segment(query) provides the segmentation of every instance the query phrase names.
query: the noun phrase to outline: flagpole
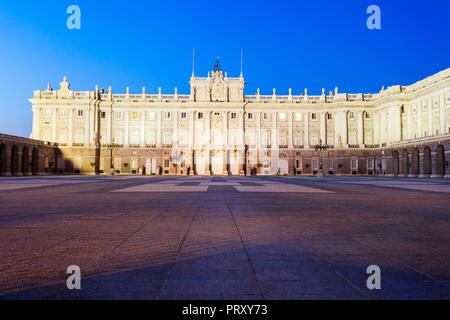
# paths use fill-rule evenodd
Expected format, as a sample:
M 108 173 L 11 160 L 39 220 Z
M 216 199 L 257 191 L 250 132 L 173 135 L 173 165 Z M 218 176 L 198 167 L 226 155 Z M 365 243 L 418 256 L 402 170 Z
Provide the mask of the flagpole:
M 193 61 L 192 72 L 192 76 L 194 76 L 195 68 L 195 49 L 193 49 Z

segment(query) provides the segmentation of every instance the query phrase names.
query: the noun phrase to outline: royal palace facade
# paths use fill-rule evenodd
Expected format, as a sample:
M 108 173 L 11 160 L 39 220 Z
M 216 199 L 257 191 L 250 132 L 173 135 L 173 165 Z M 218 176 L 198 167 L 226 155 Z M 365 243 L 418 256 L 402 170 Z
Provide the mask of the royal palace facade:
M 141 94 L 132 94 L 127 87 L 125 94 L 113 94 L 110 88 L 106 90 L 96 87 L 94 91 L 72 91 L 65 77 L 57 91 L 49 86 L 45 91 L 35 91 L 32 99 L 33 123 L 31 138 L 55 149 L 40 160 L 41 172 L 94 174 L 231 175 L 255 174 L 262 175 L 282 174 L 287 175 L 380 175 L 423 177 L 449 177 L 448 160 L 450 156 L 450 68 L 408 86 L 395 85 L 371 94 L 351 94 L 338 92 L 338 88 L 327 94 L 323 88 L 321 95 L 309 95 L 306 88 L 302 94 L 294 95 L 289 88 L 289 95 L 278 95 L 274 89 L 272 95 L 261 95 L 258 89 L 255 95 L 244 95 L 245 81 L 243 75 L 229 78 L 217 62 L 213 70 L 205 77 L 190 76 L 190 94 L 164 93 L 149 94 L 144 87 Z M 7 157 L 13 157 L 10 144 L 3 142 Z

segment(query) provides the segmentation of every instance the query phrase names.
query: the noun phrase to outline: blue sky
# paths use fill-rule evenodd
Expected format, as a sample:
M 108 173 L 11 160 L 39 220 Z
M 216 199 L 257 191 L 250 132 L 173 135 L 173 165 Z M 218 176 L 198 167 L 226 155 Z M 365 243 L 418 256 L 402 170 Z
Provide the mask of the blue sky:
M 105 88 L 112 86 L 113 93 L 124 92 L 127 85 L 130 91 L 140 93 L 145 85 L 150 92 L 157 92 L 159 85 L 165 93 L 172 93 L 177 86 L 179 93 L 189 93 L 189 79 L 192 68 L 192 48 L 196 50 L 196 75 L 205 76 L 212 68 L 216 56 L 220 56 L 223 68 L 232 77 L 240 73 L 240 51 L 244 50 L 244 75 L 246 79 L 246 94 L 254 94 L 259 87 L 262 94 L 271 94 L 274 87 L 279 94 L 287 94 L 290 87 L 296 95 L 307 87 L 310 94 L 320 94 L 323 86 L 327 92 L 337 86 L 341 92 L 378 92 L 381 87 L 398 84 L 407 85 L 449 67 L 450 49 L 449 0 L 412 1 L 396 0 L 287 1 L 283 0 L 273 1 L 150 1 L 36 1 L 32 3 L 7 0 L 1 0 L 0 5 L 0 132 L 28 137 L 33 119 L 29 100 L 34 90 L 45 89 L 48 80 L 56 90 L 63 76 L 67 76 L 73 90 L 93 90 L 96 84 Z M 70 30 L 66 28 L 67 6 L 77 4 L 81 10 L 81 30 Z M 381 8 L 381 30 L 368 30 L 366 8 L 374 3 Z

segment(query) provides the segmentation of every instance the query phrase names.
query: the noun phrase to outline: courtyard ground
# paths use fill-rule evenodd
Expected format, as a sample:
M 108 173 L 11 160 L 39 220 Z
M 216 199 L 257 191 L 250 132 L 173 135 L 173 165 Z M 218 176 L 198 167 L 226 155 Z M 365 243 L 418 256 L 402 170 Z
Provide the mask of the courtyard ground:
M 450 180 L 348 177 L 344 178 L 284 177 L 166 177 L 162 176 L 106 177 L 63 176 L 59 177 L 0 177 L 0 299 L 415 299 L 450 299 Z M 66 268 L 77 264 L 81 269 L 81 290 L 68 290 Z M 369 265 L 378 265 L 381 270 L 381 290 L 369 290 L 366 285 Z

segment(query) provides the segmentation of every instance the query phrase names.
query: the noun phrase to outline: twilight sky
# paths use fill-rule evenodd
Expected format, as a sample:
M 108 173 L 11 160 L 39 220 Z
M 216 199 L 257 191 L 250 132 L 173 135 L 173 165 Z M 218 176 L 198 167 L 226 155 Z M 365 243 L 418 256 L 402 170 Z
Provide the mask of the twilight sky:
M 192 70 L 192 48 L 196 53 L 196 75 L 205 77 L 212 68 L 216 57 L 220 55 L 223 68 L 231 76 L 238 76 L 240 71 L 240 53 L 242 47 L 244 54 L 244 74 L 247 83 L 245 93 L 254 94 L 259 87 L 262 94 L 272 94 L 272 88 L 276 88 L 278 94 L 287 94 L 290 87 L 296 95 L 308 88 L 308 94 L 320 94 L 323 86 L 327 92 L 338 86 L 340 92 L 361 93 L 378 92 L 382 86 L 407 85 L 449 67 L 450 57 L 450 25 L 449 20 L 450 4 L 448 0 L 409 1 L 403 0 L 377 0 L 303 1 L 299 0 L 257 1 L 236 0 L 219 1 L 102 1 L 61 0 L 24 2 L 9 0 L 1 0 L 0 8 L 0 132 L 28 137 L 31 131 L 32 117 L 30 98 L 34 90 L 45 89 L 48 80 L 56 90 L 63 76 L 67 76 L 73 90 L 93 90 L 96 84 L 105 88 L 112 86 L 113 93 L 122 93 L 128 85 L 131 92 L 141 93 L 144 85 L 151 94 L 161 86 L 163 93 L 173 93 L 176 86 L 180 94 L 189 94 L 189 80 Z M 81 8 L 81 30 L 70 30 L 66 27 L 67 7 L 74 4 Z M 381 30 L 370 30 L 366 27 L 367 7 L 374 4 L 381 8 Z

